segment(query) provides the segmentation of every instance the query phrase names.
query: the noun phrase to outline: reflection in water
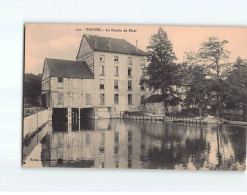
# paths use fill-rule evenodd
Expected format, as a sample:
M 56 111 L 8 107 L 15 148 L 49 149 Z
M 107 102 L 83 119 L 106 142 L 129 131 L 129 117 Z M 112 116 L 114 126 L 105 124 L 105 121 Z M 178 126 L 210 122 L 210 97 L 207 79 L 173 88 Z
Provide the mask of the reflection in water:
M 76 124 L 60 123 L 48 123 L 35 139 L 30 145 L 24 148 L 24 156 L 25 166 L 36 166 L 39 161 L 39 166 L 48 167 L 74 167 L 117 168 L 140 168 L 163 169 L 227 170 L 245 170 L 246 156 L 246 131 L 244 127 L 220 125 L 209 125 L 179 124 L 158 122 L 125 120 L 121 119 L 105 119 L 97 120 L 85 119 Z

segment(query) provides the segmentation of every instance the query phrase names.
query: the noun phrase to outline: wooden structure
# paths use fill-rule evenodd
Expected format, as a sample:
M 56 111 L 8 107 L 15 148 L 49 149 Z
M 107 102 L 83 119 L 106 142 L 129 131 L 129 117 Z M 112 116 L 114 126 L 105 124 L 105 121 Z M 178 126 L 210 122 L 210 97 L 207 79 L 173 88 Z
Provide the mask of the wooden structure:
M 42 75 L 42 104 L 49 108 L 56 109 L 60 109 L 64 108 L 68 109 L 67 115 L 72 116 L 72 108 L 78 108 L 79 110 L 82 108 L 94 108 L 94 77 L 87 64 L 83 61 L 75 61 L 54 59 L 50 59 L 46 58 L 44 64 Z

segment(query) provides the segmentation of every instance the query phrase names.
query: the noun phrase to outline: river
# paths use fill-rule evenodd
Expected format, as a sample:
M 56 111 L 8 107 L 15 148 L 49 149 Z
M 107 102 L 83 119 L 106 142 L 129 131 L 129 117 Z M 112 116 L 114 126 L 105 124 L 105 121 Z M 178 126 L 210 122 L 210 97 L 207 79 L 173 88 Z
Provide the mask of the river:
M 65 122 L 50 122 L 46 124 L 42 130 L 38 133 L 27 143 L 23 147 L 23 167 L 69 167 L 92 168 L 121 168 L 144 169 L 164 169 L 187 170 L 245 170 L 246 164 L 246 127 L 223 125 L 224 124 L 211 125 L 181 124 L 169 122 L 155 121 L 138 121 L 126 119 L 102 119 L 98 120 L 88 119 L 84 119 L 79 123 L 69 124 Z

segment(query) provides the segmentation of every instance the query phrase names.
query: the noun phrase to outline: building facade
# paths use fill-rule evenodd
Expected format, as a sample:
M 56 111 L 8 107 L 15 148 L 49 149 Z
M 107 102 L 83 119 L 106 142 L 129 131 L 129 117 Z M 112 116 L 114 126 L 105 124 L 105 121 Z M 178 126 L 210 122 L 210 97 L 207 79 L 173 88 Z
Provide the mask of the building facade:
M 43 106 L 51 108 L 53 111 L 57 109 L 61 111 L 61 113 L 63 108 L 66 116 L 70 116 L 72 113 L 72 108 L 80 109 L 85 108 L 94 108 L 94 77 L 92 73 L 85 62 L 73 61 L 68 60 L 50 59 L 46 58 L 44 64 L 42 75 L 42 102 Z
M 101 118 L 120 117 L 123 111 L 134 109 L 141 106 L 141 100 L 145 98 L 145 90 L 144 86 L 140 85 L 140 79 L 147 63 L 147 54 L 125 40 L 89 35 L 83 35 L 77 57 L 77 61 L 85 61 L 94 75 L 95 80 L 94 85 L 95 92 L 94 93 L 94 98 L 96 118 Z

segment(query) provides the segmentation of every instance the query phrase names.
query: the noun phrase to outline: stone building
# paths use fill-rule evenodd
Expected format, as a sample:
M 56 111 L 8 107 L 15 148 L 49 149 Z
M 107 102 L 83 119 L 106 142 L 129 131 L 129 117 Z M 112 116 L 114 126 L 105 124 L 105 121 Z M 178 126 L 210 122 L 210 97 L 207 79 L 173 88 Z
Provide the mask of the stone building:
M 143 110 L 147 112 L 147 113 L 159 115 L 164 115 L 165 113 L 165 107 L 162 99 L 162 95 L 160 94 L 156 94 L 152 95 L 146 99 L 143 103 Z
M 107 37 L 103 37 L 91 35 L 83 35 L 77 57 L 76 58 L 77 61 L 85 61 L 94 75 L 95 80 L 94 85 L 94 97 L 96 118 L 100 118 L 119 117 L 124 111 L 133 109 L 141 106 L 141 99 L 144 98 L 145 92 L 145 88 L 139 84 L 140 79 L 147 62 L 147 54 L 130 43 L 123 39 L 118 39 Z

